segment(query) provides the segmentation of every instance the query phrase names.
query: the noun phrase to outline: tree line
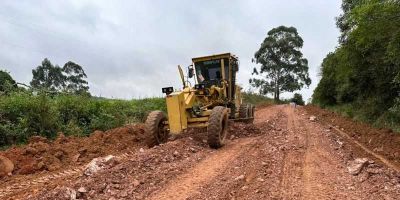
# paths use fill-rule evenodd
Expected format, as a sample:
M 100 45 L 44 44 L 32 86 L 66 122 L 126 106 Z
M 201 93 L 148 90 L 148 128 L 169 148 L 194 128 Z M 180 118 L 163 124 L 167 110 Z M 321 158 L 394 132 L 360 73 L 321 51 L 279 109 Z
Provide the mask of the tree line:
M 33 77 L 30 83 L 30 88 L 41 91 L 52 93 L 64 93 L 84 95 L 88 95 L 90 96 L 88 83 L 87 80 L 87 76 L 82 66 L 71 61 L 69 61 L 62 67 L 52 64 L 49 59 L 45 58 L 38 67 L 32 70 Z M 2 94 L 19 89 L 17 82 L 13 79 L 9 73 L 3 70 L 0 70 L 0 93 Z
M 334 108 L 348 115 L 368 122 L 390 126 L 394 127 L 398 126 L 400 119 L 399 99 L 400 83 L 400 1 L 396 0 L 343 0 L 342 5 L 343 13 L 337 18 L 336 23 L 341 32 L 339 39 L 339 44 L 337 48 L 326 56 L 321 65 L 320 73 L 321 79 L 317 87 L 314 92 L 312 102 L 321 106 Z

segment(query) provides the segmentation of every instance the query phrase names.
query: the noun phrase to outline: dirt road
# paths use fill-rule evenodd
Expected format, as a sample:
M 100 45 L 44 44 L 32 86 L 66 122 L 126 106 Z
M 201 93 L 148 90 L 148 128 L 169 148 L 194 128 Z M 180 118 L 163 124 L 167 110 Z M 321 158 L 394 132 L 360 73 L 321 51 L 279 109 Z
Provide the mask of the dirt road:
M 257 109 L 254 125 L 238 124 L 231 124 L 228 144 L 219 150 L 212 150 L 207 147 L 204 134 L 198 134 L 191 132 L 176 140 L 154 148 L 148 149 L 141 145 L 132 151 L 115 155 L 111 160 L 103 163 L 98 170 L 88 173 L 85 165 L 58 172 L 56 177 L 47 179 L 55 174 L 50 172 L 32 176 L 30 180 L 33 184 L 25 184 L 12 179 L 8 183 L 1 183 L 0 196 L 5 199 L 173 199 L 313 199 L 400 199 L 400 173 L 396 171 L 397 163 L 387 160 L 386 164 L 381 160 L 356 144 L 351 137 L 347 137 L 328 124 L 319 122 L 318 118 L 310 120 L 310 114 L 303 108 L 294 108 L 283 104 Z M 353 161 L 358 158 L 367 158 L 356 176 L 348 171 L 354 166 Z

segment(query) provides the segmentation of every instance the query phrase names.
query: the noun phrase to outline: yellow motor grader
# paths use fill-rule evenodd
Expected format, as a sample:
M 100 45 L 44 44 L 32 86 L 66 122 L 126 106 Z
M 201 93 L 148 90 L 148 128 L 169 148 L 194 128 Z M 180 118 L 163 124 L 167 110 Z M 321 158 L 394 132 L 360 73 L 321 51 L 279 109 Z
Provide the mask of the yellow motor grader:
M 222 54 L 193 58 L 192 65 L 188 66 L 187 75 L 186 80 L 182 68 L 178 66 L 180 75 L 183 85 L 183 89 L 178 91 L 171 87 L 162 88 L 162 92 L 166 94 L 167 116 L 161 111 L 152 111 L 148 116 L 145 123 L 148 140 L 149 147 L 167 142 L 169 134 L 180 134 L 189 128 L 207 128 L 208 145 L 212 148 L 218 148 L 224 146 L 228 124 L 228 120 L 241 121 L 248 123 L 252 123 L 254 119 L 254 112 L 255 108 L 252 104 L 242 104 L 241 87 L 236 84 L 236 74 L 239 69 L 239 61 L 237 57 L 229 52 Z M 194 77 L 194 88 L 189 80 Z

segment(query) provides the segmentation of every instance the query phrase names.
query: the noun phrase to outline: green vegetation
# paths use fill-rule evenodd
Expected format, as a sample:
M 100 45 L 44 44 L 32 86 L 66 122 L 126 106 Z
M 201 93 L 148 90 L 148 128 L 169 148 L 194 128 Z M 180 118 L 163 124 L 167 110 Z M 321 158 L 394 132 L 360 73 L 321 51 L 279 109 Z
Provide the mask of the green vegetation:
M 62 132 L 67 135 L 82 136 L 88 135 L 95 130 L 105 130 L 121 126 L 127 123 L 143 121 L 148 112 L 152 110 L 165 110 L 165 103 L 163 98 L 154 98 L 135 100 L 121 100 L 98 98 L 91 97 L 84 95 L 61 94 L 53 96 L 42 93 L 38 95 L 34 95 L 29 92 L 14 92 L 7 95 L 0 96 L 0 146 L 25 142 L 31 135 L 40 135 L 49 138 L 55 138 L 58 132 Z
M 33 78 L 29 86 L 25 85 L 28 89 L 18 87 L 16 82 L 6 71 L 0 71 L 0 147 L 13 144 L 24 143 L 30 137 L 34 135 L 40 135 L 49 138 L 55 138 L 58 132 L 62 132 L 66 135 L 83 136 L 87 135 L 96 130 L 106 130 L 120 126 L 132 122 L 139 122 L 143 121 L 148 112 L 152 110 L 166 110 L 164 98 L 152 98 L 136 100 L 120 100 L 91 97 L 86 79 L 87 77 L 82 67 L 77 64 L 70 61 L 65 64 L 63 68 L 52 64 L 48 59 L 44 59 L 40 66 L 32 70 Z
M 266 105 L 273 104 L 274 102 L 274 100 L 265 96 L 248 92 L 244 93 L 243 94 L 243 102 L 246 103 L 252 104 L 258 106 L 262 105 Z
M 293 98 L 290 99 L 290 102 L 293 102 L 297 104 L 298 105 L 305 105 L 305 103 L 303 99 L 301 94 L 297 93 L 295 93 L 293 97 Z
M 0 71 L 0 95 L 7 93 L 17 88 L 16 82 L 15 81 L 8 72 L 1 70 Z
M 333 52 L 328 54 L 321 66 L 321 74 L 322 78 L 314 92 L 313 97 L 313 103 L 325 107 L 329 108 L 353 118 L 373 124 L 380 127 L 389 127 L 400 132 L 400 97 L 399 97 L 400 85 L 400 2 L 391 0 L 344 0 L 342 6 L 344 13 L 337 20 L 337 24 L 340 29 L 342 34 L 339 40 L 339 47 Z
M 299 35 L 296 28 L 292 27 L 280 26 L 269 31 L 259 50 L 255 53 L 254 60 L 257 64 L 261 64 L 260 69 L 254 68 L 252 75 L 256 76 L 249 80 L 250 85 L 259 89 L 260 94 L 264 95 L 269 93 L 273 93 L 275 102 L 279 102 L 280 98 L 280 93 L 285 92 L 292 92 L 301 89 L 304 85 L 309 86 L 311 83 L 308 73 L 308 62 L 300 51 L 303 46 L 303 40 Z

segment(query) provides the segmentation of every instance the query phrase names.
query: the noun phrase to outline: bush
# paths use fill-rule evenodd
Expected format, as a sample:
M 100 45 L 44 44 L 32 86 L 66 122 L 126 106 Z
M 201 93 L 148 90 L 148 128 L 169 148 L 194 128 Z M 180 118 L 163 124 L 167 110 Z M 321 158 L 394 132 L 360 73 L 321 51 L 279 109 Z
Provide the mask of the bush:
M 33 95 L 31 92 L 21 91 L 11 93 L 7 95 L 0 96 L 0 146 L 26 142 L 27 139 L 33 135 L 40 135 L 49 138 L 55 138 L 58 132 L 63 132 L 67 135 L 82 136 L 88 135 L 95 130 L 106 130 L 121 126 L 127 123 L 138 122 L 142 122 L 151 110 L 166 110 L 164 98 L 133 99 L 135 100 L 120 100 L 100 98 L 86 96 L 59 94 L 61 95 L 51 96 L 45 94 Z
M 301 94 L 297 93 L 295 93 L 293 97 L 290 101 L 296 103 L 298 105 L 305 105 L 305 103 L 303 99 Z
M 272 104 L 274 103 L 273 99 L 270 98 L 263 95 L 256 94 L 248 92 L 246 92 L 242 94 L 244 104 L 245 103 L 247 103 L 255 105 Z

